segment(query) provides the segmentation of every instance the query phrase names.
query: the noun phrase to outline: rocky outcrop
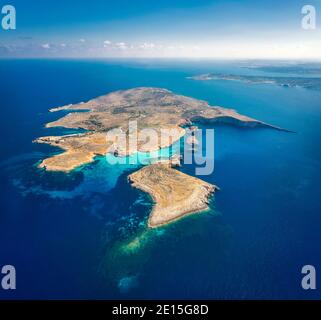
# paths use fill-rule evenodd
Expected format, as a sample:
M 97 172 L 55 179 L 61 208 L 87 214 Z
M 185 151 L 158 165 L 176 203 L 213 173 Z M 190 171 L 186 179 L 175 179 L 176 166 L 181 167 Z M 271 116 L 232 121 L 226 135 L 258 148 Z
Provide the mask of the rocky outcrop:
M 164 225 L 181 218 L 187 215 L 207 210 L 209 197 L 218 189 L 215 185 L 210 184 L 197 178 L 192 177 L 172 168 L 169 164 L 157 163 L 145 167 L 133 173 L 128 177 L 133 186 L 151 195 L 155 203 L 148 220 L 148 226 L 152 228 Z

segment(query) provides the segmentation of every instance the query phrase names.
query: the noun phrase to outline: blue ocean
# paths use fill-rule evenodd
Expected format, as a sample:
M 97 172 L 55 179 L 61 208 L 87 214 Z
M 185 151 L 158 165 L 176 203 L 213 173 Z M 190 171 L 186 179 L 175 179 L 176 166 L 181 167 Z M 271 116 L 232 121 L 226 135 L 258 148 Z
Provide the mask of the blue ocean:
M 291 88 L 270 84 L 256 84 L 237 81 L 195 81 L 187 78 L 199 74 L 213 72 L 236 74 L 259 75 L 261 71 L 254 68 L 242 68 L 239 63 L 189 60 L 0 60 L 1 87 L 0 212 L 0 266 L 10 264 L 15 266 L 17 275 L 17 290 L 0 290 L 0 297 L 10 299 L 321 299 L 321 283 L 317 276 L 317 290 L 303 290 L 301 286 L 303 265 L 313 265 L 321 273 L 321 205 L 320 201 L 321 161 L 321 91 L 295 87 Z M 149 195 L 131 187 L 127 180 L 128 174 L 137 170 L 137 166 L 109 166 L 104 157 L 97 157 L 95 162 L 77 169 L 68 174 L 42 171 L 36 167 L 40 160 L 61 151 L 52 147 L 31 143 L 36 137 L 76 132 L 65 128 L 46 129 L 43 125 L 64 115 L 47 112 L 50 108 L 88 100 L 113 91 L 143 86 L 166 88 L 176 93 L 208 101 L 212 105 L 235 109 L 240 113 L 292 131 L 288 132 L 261 128 L 243 128 L 225 125 L 215 125 L 215 168 L 213 174 L 201 178 L 220 187 L 220 191 L 211 199 L 209 212 L 190 216 L 163 227 L 151 230 L 146 227 L 146 221 L 153 205 Z M 194 164 L 179 169 L 194 176 Z

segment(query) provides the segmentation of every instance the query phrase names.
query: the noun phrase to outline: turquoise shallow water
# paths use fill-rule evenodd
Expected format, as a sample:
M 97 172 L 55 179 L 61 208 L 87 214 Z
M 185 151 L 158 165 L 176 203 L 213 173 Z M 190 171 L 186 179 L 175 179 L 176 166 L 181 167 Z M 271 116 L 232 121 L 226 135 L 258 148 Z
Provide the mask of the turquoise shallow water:
M 302 265 L 312 264 L 321 270 L 320 166 L 321 162 L 320 142 L 321 92 L 299 88 L 285 88 L 267 84 L 257 85 L 228 81 L 191 81 L 185 77 L 206 72 L 258 74 L 258 70 L 239 68 L 238 63 L 221 63 L 206 61 L 145 61 L 8 60 L 0 62 L 0 73 L 6 75 L 6 80 L 0 89 L 3 121 L 1 128 L 2 143 L 0 153 L 1 200 L 0 205 L 0 264 L 12 264 L 16 266 L 20 284 L 15 292 L 0 292 L 1 297 L 12 298 L 247 298 L 320 298 L 320 292 L 305 292 L 300 287 Z M 47 113 L 48 108 L 83 101 L 114 90 L 130 88 L 138 86 L 158 86 L 182 94 L 209 101 L 213 105 L 233 108 L 246 115 L 295 131 L 290 133 L 266 129 L 248 129 L 225 126 L 215 126 L 215 169 L 212 175 L 202 177 L 207 181 L 218 185 L 221 189 L 210 202 L 211 212 L 187 218 L 158 230 L 146 230 L 146 221 L 152 205 L 150 197 L 128 185 L 127 174 L 138 168 L 131 165 L 110 166 L 102 156 L 94 162 L 69 174 L 43 172 L 36 168 L 37 162 L 50 154 L 59 151 L 49 147 L 30 143 L 37 136 L 73 131 L 44 129 L 44 124 L 57 118 L 58 114 Z M 195 165 L 184 165 L 181 170 L 194 176 Z

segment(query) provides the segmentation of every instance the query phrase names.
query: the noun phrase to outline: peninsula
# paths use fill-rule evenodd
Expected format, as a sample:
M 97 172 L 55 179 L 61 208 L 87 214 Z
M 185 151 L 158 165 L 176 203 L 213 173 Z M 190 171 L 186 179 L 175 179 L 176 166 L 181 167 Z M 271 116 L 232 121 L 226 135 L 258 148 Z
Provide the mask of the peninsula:
M 204 74 L 188 77 L 188 79 L 200 81 L 220 80 L 231 81 L 237 81 L 246 83 L 251 84 L 271 84 L 276 85 L 287 88 L 298 87 L 304 88 L 306 89 L 321 90 L 321 77 L 313 77 L 291 76 L 264 76 L 242 75 L 225 74 L 217 73 L 207 73 L 209 74 Z
M 145 167 L 133 173 L 128 177 L 134 186 L 151 195 L 155 203 L 154 207 L 148 219 L 148 226 L 154 228 L 166 224 L 188 214 L 208 210 L 208 199 L 213 192 L 219 189 L 218 187 L 191 176 L 185 174 L 177 170 L 172 168 L 170 164 L 162 163 L 157 163 Z
M 205 101 L 175 94 L 165 89 L 143 87 L 113 92 L 84 103 L 72 104 L 49 110 L 55 112 L 63 110 L 72 111 L 56 121 L 46 124 L 47 128 L 54 127 L 76 128 L 86 129 L 85 133 L 60 136 L 49 136 L 37 138 L 34 142 L 47 144 L 61 148 L 62 152 L 41 161 L 38 167 L 48 170 L 68 172 L 82 165 L 92 162 L 97 155 L 105 155 L 109 153 L 122 157 L 136 153 L 154 151 L 171 145 L 185 135 L 187 126 L 195 128 L 196 123 L 224 123 L 249 127 L 268 127 L 280 130 L 282 129 L 240 114 L 234 110 L 210 105 Z M 130 175 L 129 179 L 134 186 L 150 194 L 155 201 L 155 205 L 148 222 L 149 227 L 158 227 L 188 214 L 206 210 L 209 196 L 218 188 L 201 180 L 187 175 L 173 168 L 173 163 L 178 164 L 177 158 L 169 162 L 165 161 L 149 165 Z M 160 139 L 147 143 L 138 132 L 151 129 L 158 133 L 167 128 L 171 133 L 170 139 Z M 131 138 L 129 123 L 136 120 L 138 135 L 134 138 L 136 143 L 128 148 L 128 139 L 117 139 L 117 132 L 125 133 L 127 138 Z

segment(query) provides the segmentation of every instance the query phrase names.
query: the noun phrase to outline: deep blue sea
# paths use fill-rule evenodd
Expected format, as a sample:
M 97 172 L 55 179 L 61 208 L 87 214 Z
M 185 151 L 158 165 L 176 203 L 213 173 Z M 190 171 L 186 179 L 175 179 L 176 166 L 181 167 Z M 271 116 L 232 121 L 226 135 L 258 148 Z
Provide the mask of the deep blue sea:
M 171 298 L 188 299 L 321 299 L 321 276 L 317 278 L 317 291 L 304 291 L 301 287 L 301 267 L 311 263 L 321 275 L 321 147 L 321 92 L 299 88 L 289 88 L 265 84 L 254 84 L 232 81 L 194 81 L 186 78 L 201 73 L 216 72 L 234 74 L 261 74 L 258 70 L 241 68 L 237 62 L 223 62 L 176 60 L 0 60 L 1 83 L 0 88 L 1 126 L 0 175 L 0 265 L 11 264 L 17 268 L 17 290 L 8 291 L 0 290 L 0 298 L 80 299 L 140 299 Z M 139 86 L 163 87 L 177 93 L 208 101 L 212 105 L 233 108 L 241 113 L 296 132 L 292 133 L 268 129 L 248 129 L 222 125 L 215 127 L 215 169 L 213 174 L 201 178 L 221 187 L 210 202 L 211 212 L 191 216 L 159 229 L 148 230 L 145 225 L 152 203 L 150 197 L 127 184 L 127 175 L 138 167 L 110 167 L 102 156 L 94 162 L 69 174 L 46 172 L 36 168 L 40 160 L 60 151 L 49 146 L 33 144 L 32 140 L 40 136 L 74 132 L 62 129 L 45 129 L 43 125 L 63 115 L 48 112 L 48 108 L 84 101 L 115 90 L 133 88 Z M 194 175 L 194 165 L 181 167 L 182 171 Z

